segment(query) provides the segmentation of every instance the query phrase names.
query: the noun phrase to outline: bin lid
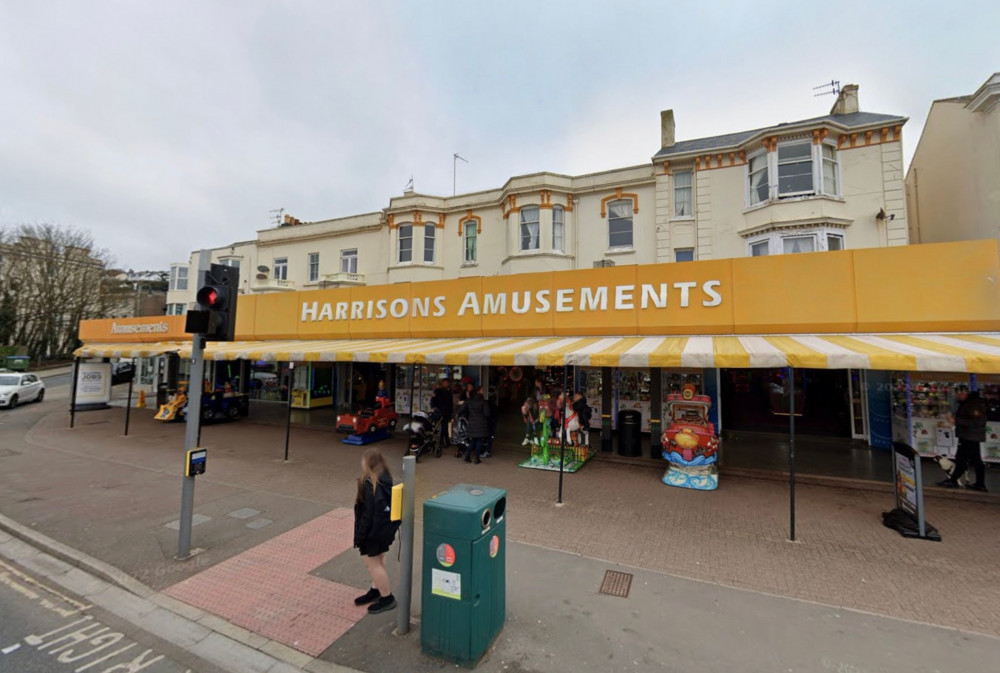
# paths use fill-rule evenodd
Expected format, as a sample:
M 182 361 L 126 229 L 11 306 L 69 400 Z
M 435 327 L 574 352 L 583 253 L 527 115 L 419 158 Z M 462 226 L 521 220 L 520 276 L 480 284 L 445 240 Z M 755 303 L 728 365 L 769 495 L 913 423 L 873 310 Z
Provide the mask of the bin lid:
M 480 537 L 505 517 L 507 491 L 502 489 L 479 485 L 461 483 L 455 485 L 448 490 L 432 497 L 424 502 L 424 518 L 423 527 L 426 532 L 472 540 Z
M 23 361 L 30 360 L 30 356 L 18 355 L 10 355 L 12 356 L 7 356 L 7 360 Z

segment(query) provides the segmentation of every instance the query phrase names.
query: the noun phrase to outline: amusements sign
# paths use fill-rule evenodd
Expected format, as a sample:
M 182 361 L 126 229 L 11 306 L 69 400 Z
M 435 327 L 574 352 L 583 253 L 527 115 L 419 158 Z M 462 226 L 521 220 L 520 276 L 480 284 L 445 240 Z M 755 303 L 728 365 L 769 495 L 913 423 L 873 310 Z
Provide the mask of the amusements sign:
M 111 394 L 111 363 L 89 363 L 85 362 L 79 364 L 76 389 L 75 403 L 77 408 L 104 406 L 110 402 Z

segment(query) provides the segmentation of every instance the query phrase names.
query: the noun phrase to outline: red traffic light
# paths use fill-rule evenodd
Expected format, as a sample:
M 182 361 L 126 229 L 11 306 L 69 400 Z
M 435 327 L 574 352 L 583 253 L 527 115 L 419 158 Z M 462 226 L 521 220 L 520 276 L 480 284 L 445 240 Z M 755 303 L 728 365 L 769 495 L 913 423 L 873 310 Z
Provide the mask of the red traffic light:
M 195 297 L 198 304 L 206 309 L 217 309 L 222 308 L 222 293 L 215 287 L 207 286 L 200 289 Z

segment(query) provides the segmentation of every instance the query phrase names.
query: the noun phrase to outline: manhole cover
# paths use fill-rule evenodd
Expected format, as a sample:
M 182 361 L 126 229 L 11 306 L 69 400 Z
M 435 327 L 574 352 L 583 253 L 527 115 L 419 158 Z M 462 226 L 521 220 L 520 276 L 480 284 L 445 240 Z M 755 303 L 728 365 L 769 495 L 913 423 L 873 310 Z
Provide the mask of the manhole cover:
M 600 589 L 600 593 L 621 597 L 628 597 L 633 577 L 632 574 L 611 570 L 607 570 Z

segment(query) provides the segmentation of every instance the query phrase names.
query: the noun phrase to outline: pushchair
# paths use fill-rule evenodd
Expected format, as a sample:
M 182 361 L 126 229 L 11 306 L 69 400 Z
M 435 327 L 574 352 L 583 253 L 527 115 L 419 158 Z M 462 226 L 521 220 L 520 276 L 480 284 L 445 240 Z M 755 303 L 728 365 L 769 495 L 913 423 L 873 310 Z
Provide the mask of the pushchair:
M 414 411 L 410 421 L 404 428 L 409 433 L 408 450 L 408 455 L 413 455 L 418 463 L 422 455 L 432 454 L 436 457 L 440 457 L 442 452 L 441 447 L 437 446 L 437 438 L 439 434 L 442 416 L 437 410 L 428 413 L 421 411 Z
M 468 419 L 463 416 L 454 418 L 451 435 L 451 443 L 457 447 L 458 455 L 463 455 L 468 451 L 470 443 L 468 428 Z

